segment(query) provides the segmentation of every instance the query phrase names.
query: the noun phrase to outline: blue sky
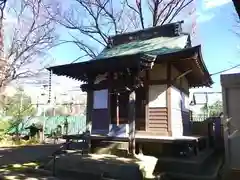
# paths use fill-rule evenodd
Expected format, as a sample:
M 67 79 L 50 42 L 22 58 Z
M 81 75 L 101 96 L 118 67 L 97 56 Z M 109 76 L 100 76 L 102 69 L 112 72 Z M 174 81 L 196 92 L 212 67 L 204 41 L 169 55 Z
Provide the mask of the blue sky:
M 239 41 L 240 37 L 237 37 L 234 31 L 239 30 L 236 26 L 236 17 L 235 10 L 231 1 L 229 0 L 197 0 L 197 33 L 198 39 L 202 46 L 202 51 L 204 60 L 210 73 L 214 73 L 233 66 L 239 63 L 240 65 L 240 49 L 237 47 L 240 47 Z M 80 56 L 82 54 L 79 50 L 75 45 L 71 44 L 66 44 L 60 46 L 56 48 L 52 51 L 52 55 L 56 60 L 56 64 L 61 64 L 70 62 Z M 221 90 L 219 74 L 212 77 L 215 82 L 211 91 L 219 91 Z M 69 35 L 62 28 L 61 33 L 61 38 L 65 38 Z M 240 71 L 239 69 L 236 69 L 235 72 Z
M 240 59 L 240 50 L 238 49 L 240 36 L 238 37 L 235 32 L 240 30 L 236 27 L 237 23 L 237 19 L 234 7 L 231 1 L 222 0 L 215 0 L 216 2 L 215 6 L 209 7 L 204 6 L 204 2 L 200 7 L 200 12 L 199 10 L 198 24 L 200 40 L 202 47 L 202 51 L 204 60 L 211 74 L 220 71 L 238 64 L 240 64 L 239 57 Z M 213 78 L 215 83 L 213 86 L 213 90 L 220 90 L 220 76 L 216 74 Z M 230 72 L 239 72 L 238 68 Z M 217 6 L 217 1 L 221 5 Z M 222 4 L 220 2 L 226 2 Z

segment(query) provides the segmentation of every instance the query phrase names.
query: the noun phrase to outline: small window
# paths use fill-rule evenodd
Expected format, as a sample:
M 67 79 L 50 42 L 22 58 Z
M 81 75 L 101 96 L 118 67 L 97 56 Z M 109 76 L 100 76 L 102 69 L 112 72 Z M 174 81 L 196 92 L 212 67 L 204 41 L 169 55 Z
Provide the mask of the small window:
M 108 108 L 108 91 L 107 89 L 103 89 L 105 90 L 94 91 L 94 98 L 93 102 L 94 100 L 93 108 L 96 109 L 104 109 Z

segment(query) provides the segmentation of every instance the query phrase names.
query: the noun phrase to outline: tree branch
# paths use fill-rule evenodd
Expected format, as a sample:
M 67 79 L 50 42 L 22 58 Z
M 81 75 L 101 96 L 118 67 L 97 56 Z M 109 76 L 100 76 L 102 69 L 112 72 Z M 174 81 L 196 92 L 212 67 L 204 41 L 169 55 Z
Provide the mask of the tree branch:
M 72 42 L 82 51 L 91 58 L 94 58 L 100 51 L 108 46 L 109 36 L 113 36 L 128 31 L 132 31 L 140 29 L 143 29 L 148 26 L 153 26 L 162 25 L 171 21 L 190 4 L 194 0 L 136 0 L 136 4 L 131 4 L 132 1 L 126 0 L 115 1 L 111 0 L 73 0 L 74 4 L 67 9 L 61 8 L 54 9 L 54 7 L 50 8 L 48 6 L 49 12 L 48 10 L 49 17 L 70 32 L 72 35 L 59 44 Z M 149 6 L 149 8 L 145 8 L 145 4 Z M 149 21 L 149 17 L 153 19 Z M 91 45 L 89 42 L 91 39 Z
M 39 60 L 43 59 L 48 54 L 48 50 L 55 46 L 55 45 L 58 40 L 58 36 L 55 31 L 55 23 L 48 18 L 44 17 L 43 14 L 46 13 L 45 6 L 41 0 L 25 0 L 21 1 L 19 7 L 10 5 L 10 13 L 15 11 L 17 20 L 15 24 L 13 24 L 13 31 L 10 43 L 5 52 L 7 61 L 6 60 L 5 71 L 3 77 L 0 81 L 0 88 L 2 88 L 12 81 L 23 78 L 26 78 L 34 76 L 34 74 L 38 74 L 38 71 L 42 70 L 42 65 Z
M 171 22 L 184 8 L 191 4 L 194 0 L 190 0 L 185 4 L 184 5 L 185 0 L 182 0 L 182 2 L 180 6 L 175 12 L 169 20 L 168 22 Z
M 128 7 L 136 13 L 138 14 L 140 21 L 142 29 L 144 29 L 145 28 L 144 23 L 144 21 L 142 9 L 142 0 L 138 0 L 136 1 L 137 7 L 138 8 L 135 8 L 129 4 L 128 0 L 126 0 L 126 3 Z

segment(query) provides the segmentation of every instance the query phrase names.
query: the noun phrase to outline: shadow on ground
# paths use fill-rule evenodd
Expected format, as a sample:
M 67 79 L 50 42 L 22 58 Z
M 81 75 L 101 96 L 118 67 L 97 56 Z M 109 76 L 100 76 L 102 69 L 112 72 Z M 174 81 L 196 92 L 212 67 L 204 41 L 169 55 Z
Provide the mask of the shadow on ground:
M 54 167 L 53 163 L 55 162 L 52 161 L 45 166 L 45 168 L 51 171 L 55 168 L 56 175 L 60 177 L 64 177 L 70 174 L 73 178 L 80 177 L 80 175 L 83 179 L 87 179 L 94 176 L 94 179 L 101 179 L 101 177 L 112 179 L 129 179 L 130 176 L 132 180 L 139 180 L 145 178 L 152 178 L 156 175 L 161 175 L 159 174 L 154 174 L 155 169 L 157 161 L 157 158 L 150 156 L 143 156 L 143 155 L 132 158 L 121 158 L 114 155 L 101 154 L 93 154 L 83 155 L 78 151 L 68 151 L 68 153 L 63 155 L 56 159 Z
M 59 149 L 61 145 L 60 144 L 52 145 L 46 144 L 48 145 L 34 145 L 28 146 L 12 147 L 0 148 L 0 167 L 4 165 L 17 164 L 21 164 L 29 162 L 45 160 L 43 159 L 46 158 L 49 156 L 58 149 Z
M 56 177 L 52 177 L 53 167 L 52 154 L 60 148 L 61 144 L 53 145 L 46 144 L 48 145 L 36 145 L 16 147 L 4 148 L 0 148 L 0 179 L 11 179 L 15 180 L 30 179 L 41 179 L 39 180 L 48 179 L 79 179 L 80 176 L 82 180 L 91 180 L 96 179 L 100 180 L 104 177 L 105 178 L 116 179 L 129 179 L 130 176 L 132 180 L 137 179 L 135 180 L 143 179 L 143 176 L 151 176 L 155 168 L 158 159 L 151 157 L 129 158 L 120 158 L 116 156 L 110 155 L 98 155 L 94 154 L 82 155 L 81 151 L 74 150 L 67 153 L 69 154 L 62 155 L 56 160 L 56 164 L 55 168 L 56 172 Z M 38 166 L 43 164 L 45 165 L 46 170 L 40 169 L 34 169 Z
M 46 171 L 38 169 L 33 168 L 34 164 L 30 165 L 32 166 L 24 165 L 11 165 L 3 167 L 0 170 L 0 179 L 5 180 L 11 179 L 12 180 L 22 180 L 33 179 L 44 180 L 48 179 L 57 180 L 57 178 L 52 176 L 51 172 Z
M 36 145 L 26 146 L 12 147 L 0 148 L 0 179 L 10 179 L 14 180 L 31 179 L 57 179 L 53 177 L 51 177 L 51 173 L 50 173 L 46 171 L 36 169 L 34 168 L 49 161 L 53 152 L 55 152 L 61 146 L 60 144 L 56 145 L 52 145 L 46 144 L 48 145 Z

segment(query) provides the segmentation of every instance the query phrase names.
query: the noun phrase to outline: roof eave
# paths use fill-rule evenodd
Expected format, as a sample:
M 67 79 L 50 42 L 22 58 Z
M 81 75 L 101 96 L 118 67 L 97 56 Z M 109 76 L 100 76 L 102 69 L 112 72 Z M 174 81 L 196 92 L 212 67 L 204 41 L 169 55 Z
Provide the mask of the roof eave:
M 208 70 L 207 69 L 206 64 L 204 62 L 202 55 L 201 45 L 199 45 L 198 48 L 198 55 L 201 65 L 202 63 L 203 70 L 205 74 L 206 75 L 209 77 L 205 77 L 208 79 L 208 83 L 207 81 L 205 85 L 207 87 L 212 87 L 210 86 L 214 83 Z
M 240 1 L 238 0 L 233 0 L 233 3 L 235 7 L 235 9 L 239 17 L 240 17 Z

